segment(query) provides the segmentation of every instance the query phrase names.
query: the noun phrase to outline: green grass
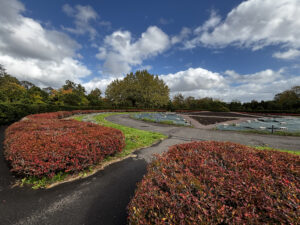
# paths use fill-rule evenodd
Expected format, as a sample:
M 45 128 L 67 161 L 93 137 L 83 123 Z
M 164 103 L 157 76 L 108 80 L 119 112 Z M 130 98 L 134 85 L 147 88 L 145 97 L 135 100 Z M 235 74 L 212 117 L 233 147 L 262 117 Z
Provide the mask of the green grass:
M 273 150 L 278 151 L 285 152 L 297 155 L 300 155 L 300 151 L 296 151 L 281 149 L 275 149 L 270 147 L 260 146 L 256 146 L 253 148 L 260 150 Z
M 120 125 L 105 120 L 105 118 L 112 115 L 123 114 L 125 113 L 104 113 L 98 115 L 93 118 L 98 124 L 103 126 L 110 127 L 120 130 L 124 133 L 126 146 L 122 152 L 118 153 L 114 156 L 109 157 L 105 158 L 102 162 L 108 162 L 115 159 L 119 158 L 123 158 L 127 156 L 136 150 L 145 147 L 150 146 L 158 141 L 166 138 L 167 136 L 159 133 L 141 130 Z M 26 184 L 32 185 L 32 188 L 35 189 L 44 188 L 54 183 L 63 181 L 71 175 L 70 173 L 59 172 L 51 178 L 45 176 L 45 177 L 40 178 L 32 176 L 23 178 L 20 184 L 22 186 Z M 93 172 L 94 168 L 95 167 L 91 167 L 83 171 L 78 174 L 78 178 L 85 177 L 89 174 Z M 76 120 L 81 121 L 88 115 L 81 115 L 72 118 Z
M 124 150 L 116 155 L 118 157 L 124 157 L 131 153 L 137 149 L 145 147 L 150 146 L 154 143 L 166 138 L 167 136 L 164 135 L 156 132 L 146 131 L 128 127 L 110 122 L 104 119 L 107 117 L 112 115 L 125 114 L 123 113 L 103 113 L 105 114 L 100 114 L 94 117 L 95 121 L 99 124 L 107 127 L 111 127 L 120 130 L 124 133 L 126 146 Z

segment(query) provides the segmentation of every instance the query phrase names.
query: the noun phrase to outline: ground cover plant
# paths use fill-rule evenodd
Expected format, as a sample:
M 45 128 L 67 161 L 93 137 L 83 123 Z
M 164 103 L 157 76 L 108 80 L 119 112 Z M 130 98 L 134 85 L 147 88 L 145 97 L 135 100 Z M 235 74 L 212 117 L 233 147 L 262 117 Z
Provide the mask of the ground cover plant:
M 150 164 L 147 173 L 139 185 L 135 194 L 128 207 L 130 224 L 298 224 L 300 215 L 299 207 L 300 201 L 300 157 L 289 153 L 274 151 L 263 151 L 237 144 L 231 143 L 205 141 L 207 142 L 195 142 L 173 146 L 165 153 Z
M 5 149 L 4 153 L 12 168 L 12 171 L 22 176 L 33 176 L 37 178 L 46 177 L 51 177 L 61 172 L 75 173 L 83 170 L 102 161 L 106 157 L 122 151 L 125 145 L 125 139 L 123 133 L 117 129 L 105 127 L 90 123 L 85 123 L 73 120 L 64 120 L 60 119 L 80 112 L 76 111 L 74 112 L 62 112 L 39 114 L 29 116 L 20 121 L 15 123 L 7 128 L 6 132 L 4 145 Z

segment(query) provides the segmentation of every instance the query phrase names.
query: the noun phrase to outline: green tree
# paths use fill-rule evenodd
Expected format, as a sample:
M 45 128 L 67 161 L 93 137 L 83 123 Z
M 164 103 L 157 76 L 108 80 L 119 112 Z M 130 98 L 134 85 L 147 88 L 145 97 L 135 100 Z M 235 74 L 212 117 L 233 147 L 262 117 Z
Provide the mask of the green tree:
M 180 93 L 178 94 L 176 94 L 173 98 L 173 102 L 172 100 L 173 105 L 175 108 L 176 109 L 181 109 L 186 108 L 185 101 L 185 100 L 184 96 Z
M 296 109 L 300 107 L 300 86 L 296 86 L 288 90 L 287 90 L 281 93 L 276 94 L 274 98 L 274 100 L 277 104 L 281 106 L 282 109 Z
M 89 104 L 93 106 L 100 106 L 102 104 L 102 100 L 101 95 L 102 93 L 100 89 L 97 88 L 93 89 L 87 96 L 88 101 L 89 99 Z
M 111 101 L 114 105 L 119 106 L 146 107 L 144 108 L 157 108 L 162 107 L 167 105 L 169 100 L 169 89 L 167 85 L 160 79 L 156 76 L 152 75 L 145 70 L 141 71 L 136 71 L 136 74 L 132 73 L 128 74 L 123 80 L 116 80 L 111 83 L 107 88 L 105 94 L 107 99 Z
M 85 93 L 86 93 L 85 89 L 81 84 L 77 84 L 69 80 L 66 80 L 65 85 L 63 85 L 61 89 L 57 92 L 58 91 L 52 91 L 52 93 L 51 98 L 54 103 L 54 104 L 61 105 L 61 104 L 66 105 L 71 105 L 78 106 L 87 105 L 90 103 L 89 102 Z
M 26 93 L 26 89 L 22 86 L 20 84 L 19 80 L 16 78 L 6 73 L 5 69 L 1 64 L 0 67 L 0 101 L 4 102 L 13 103 L 19 102 L 25 98 Z

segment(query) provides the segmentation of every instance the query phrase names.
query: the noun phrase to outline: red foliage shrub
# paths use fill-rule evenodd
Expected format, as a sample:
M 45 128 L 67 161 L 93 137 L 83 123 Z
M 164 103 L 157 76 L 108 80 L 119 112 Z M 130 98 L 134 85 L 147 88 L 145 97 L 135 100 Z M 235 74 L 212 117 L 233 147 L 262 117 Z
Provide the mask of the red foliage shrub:
M 300 212 L 300 157 L 295 155 L 281 152 L 256 150 L 239 144 L 219 142 L 195 142 L 191 143 L 172 146 L 167 153 L 160 156 L 148 167 L 148 172 L 139 185 L 134 197 L 128 207 L 130 224 L 299 224 Z
M 6 131 L 6 135 L 4 144 L 5 148 L 5 156 L 12 166 L 12 171 L 21 175 L 44 176 L 52 176 L 59 171 L 68 172 L 77 172 L 87 168 L 92 165 L 97 164 L 107 156 L 112 155 L 121 151 L 125 145 L 125 139 L 123 133 L 116 129 L 100 126 L 95 124 L 70 120 L 61 120 L 58 118 L 63 118 L 79 112 L 60 112 L 31 115 L 24 119 L 11 125 Z

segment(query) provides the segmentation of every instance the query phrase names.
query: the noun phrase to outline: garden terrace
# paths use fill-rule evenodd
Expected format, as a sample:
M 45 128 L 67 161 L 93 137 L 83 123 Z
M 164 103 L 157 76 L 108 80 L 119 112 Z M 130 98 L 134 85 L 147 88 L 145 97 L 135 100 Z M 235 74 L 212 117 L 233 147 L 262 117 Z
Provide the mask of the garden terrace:
M 168 152 L 158 157 L 148 168 L 148 172 L 139 185 L 134 197 L 129 206 L 129 224 L 135 224 L 297 224 L 299 220 L 300 170 L 299 172 L 300 157 L 292 154 L 273 151 L 262 151 L 241 145 L 228 142 L 221 142 L 205 141 L 176 145 L 171 147 Z

